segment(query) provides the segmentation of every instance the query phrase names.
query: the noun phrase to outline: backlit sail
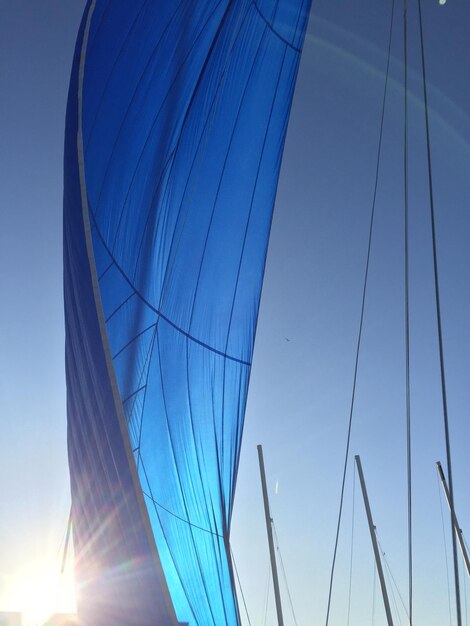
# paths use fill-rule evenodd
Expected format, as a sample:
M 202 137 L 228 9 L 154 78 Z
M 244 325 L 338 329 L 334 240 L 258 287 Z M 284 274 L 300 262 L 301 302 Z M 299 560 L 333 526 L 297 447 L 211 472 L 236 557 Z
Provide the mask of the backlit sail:
M 281 157 L 310 0 L 109 2 L 99 0 L 88 3 L 79 34 L 69 95 L 65 160 L 64 224 L 64 266 L 69 446 L 79 611 L 84 624 L 163 624 L 236 625 L 239 620 L 230 556 L 229 535 L 246 400 L 265 259 Z

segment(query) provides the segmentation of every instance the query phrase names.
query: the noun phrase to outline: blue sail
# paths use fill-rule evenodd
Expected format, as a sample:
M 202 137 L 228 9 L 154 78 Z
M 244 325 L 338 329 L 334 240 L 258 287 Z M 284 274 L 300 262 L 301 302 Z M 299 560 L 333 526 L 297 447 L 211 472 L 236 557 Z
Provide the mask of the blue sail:
M 230 556 L 230 528 L 252 355 L 270 226 L 285 135 L 311 0 L 106 1 L 94 0 L 87 4 L 77 43 L 69 93 L 65 154 L 64 230 L 64 272 L 69 463 L 71 476 L 78 607 L 83 624 L 92 626 L 170 624 L 233 626 L 240 623 Z

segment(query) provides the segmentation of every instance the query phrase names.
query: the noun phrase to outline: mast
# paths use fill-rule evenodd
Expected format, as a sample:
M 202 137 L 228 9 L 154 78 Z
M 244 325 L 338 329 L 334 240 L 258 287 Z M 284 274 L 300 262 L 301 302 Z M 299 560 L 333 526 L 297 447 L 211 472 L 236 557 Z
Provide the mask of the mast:
M 447 467 L 449 484 L 448 495 L 451 512 L 451 523 L 453 524 L 454 499 L 453 488 L 451 453 L 449 422 L 448 413 L 444 353 L 440 299 L 440 292 L 438 266 L 436 225 L 434 203 L 430 131 L 426 70 L 421 0 L 418 1 L 421 59 L 424 104 L 428 177 L 432 239 L 434 283 L 438 338 L 442 401 Z M 459 572 L 458 568 L 456 538 L 452 532 L 452 547 L 455 587 L 455 591 L 457 626 L 462 626 Z
M 67 527 L 63 554 L 61 568 L 61 574 L 63 574 L 65 570 L 66 562 L 67 558 L 71 532 L 72 526 L 72 507 L 71 505 L 69 516 L 67 523 Z
M 359 454 L 355 458 L 363 496 L 366 512 L 376 563 L 379 578 L 380 582 L 388 626 L 393 626 L 391 611 L 386 586 L 383 570 L 381 562 L 379 549 L 371 512 L 361 463 Z
M 274 590 L 278 623 L 279 626 L 284 626 L 279 585 L 273 537 L 272 528 L 272 519 L 270 514 L 269 501 L 268 497 L 265 472 L 262 445 L 257 445 L 263 496 L 266 524 L 270 555 L 272 573 Z
M 466 568 L 468 576 L 470 576 L 470 562 L 463 536 L 463 534 L 458 522 L 454 507 L 451 504 L 451 500 L 449 491 L 442 467 L 440 462 L 438 460 L 437 466 L 439 477 L 441 481 L 443 488 L 451 514 L 455 534 L 459 542 L 460 547 Z

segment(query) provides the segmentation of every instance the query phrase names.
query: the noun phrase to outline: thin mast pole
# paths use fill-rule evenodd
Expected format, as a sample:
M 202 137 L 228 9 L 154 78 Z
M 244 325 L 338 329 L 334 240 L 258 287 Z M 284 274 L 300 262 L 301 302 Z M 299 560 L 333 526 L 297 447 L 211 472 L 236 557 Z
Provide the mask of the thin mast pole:
M 375 557 L 378 574 L 382 592 L 383 599 L 387 620 L 388 626 L 393 626 L 391 611 L 386 586 L 383 570 L 381 562 L 379 549 L 373 521 L 366 487 L 361 463 L 359 455 L 356 455 L 355 458 L 363 496 L 370 533 Z
M 266 524 L 268 539 L 270 555 L 272 573 L 274 590 L 278 623 L 279 626 L 284 626 L 278 577 L 272 529 L 272 520 L 270 512 L 269 502 L 267 490 L 265 471 L 262 447 L 263 446 L 259 445 L 257 447 L 263 496 Z
M 451 513 L 454 509 L 454 500 L 452 470 L 450 438 L 447 399 L 442 326 L 440 300 L 440 294 L 437 251 L 436 231 L 431 153 L 429 116 L 424 41 L 421 0 L 418 0 L 421 57 L 426 135 L 426 141 L 430 210 L 432 234 L 433 265 L 434 273 L 435 298 L 437 322 L 441 386 L 447 467 L 449 486 L 449 498 Z M 452 547 L 455 585 L 455 591 L 457 626 L 462 626 L 459 572 L 458 568 L 456 538 L 452 532 Z
M 454 507 L 451 504 L 451 500 L 449 491 L 442 467 L 440 462 L 438 460 L 437 464 L 438 472 L 443 488 L 447 501 L 451 514 L 454 530 L 460 546 L 462 554 L 465 564 L 468 576 L 470 576 L 470 562 L 469 558 L 463 537 L 463 534 L 458 522 Z
M 405 385 L 406 407 L 407 475 L 407 502 L 408 566 L 408 596 L 409 626 L 413 624 L 413 564 L 412 535 L 412 460 L 411 437 L 411 402 L 410 379 L 410 325 L 409 302 L 409 190 L 408 181 L 409 177 L 408 166 L 408 2 L 404 0 L 403 24 L 404 36 L 404 158 L 403 162 L 404 168 L 404 276 L 405 324 Z
M 61 574 L 63 574 L 65 570 L 67 556 L 68 554 L 68 550 L 70 539 L 72 524 L 72 506 L 71 506 L 68 520 L 67 524 L 67 528 L 64 546 L 61 569 Z

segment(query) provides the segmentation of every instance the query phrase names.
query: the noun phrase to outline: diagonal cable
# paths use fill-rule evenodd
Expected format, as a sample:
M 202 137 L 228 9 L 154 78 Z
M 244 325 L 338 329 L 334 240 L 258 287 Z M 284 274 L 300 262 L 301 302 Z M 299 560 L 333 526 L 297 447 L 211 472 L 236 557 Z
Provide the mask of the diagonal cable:
M 387 61 L 382 106 L 380 128 L 376 164 L 374 188 L 370 221 L 367 254 L 362 295 L 361 310 L 359 327 L 356 350 L 355 362 L 349 416 L 345 454 L 341 487 L 340 494 L 340 500 L 333 555 L 330 573 L 330 577 L 327 609 L 325 625 L 328 626 L 331 606 L 332 590 L 341 523 L 344 498 L 344 493 L 349 454 L 352 425 L 354 410 L 357 378 L 364 317 L 366 296 L 371 252 L 372 237 L 376 204 L 382 144 L 385 113 L 385 109 L 388 86 L 391 55 L 391 48 L 395 0 L 392 0 L 388 46 Z
M 355 516 L 355 482 L 356 472 L 354 467 L 353 472 L 352 501 L 352 510 L 351 533 L 351 543 L 350 556 L 349 579 L 348 602 L 347 625 L 348 626 L 350 625 L 351 595 L 352 589 L 353 559 L 354 551 L 354 538 Z
M 251 622 L 244 594 L 239 575 L 237 566 L 235 560 L 234 554 L 232 549 L 230 546 L 230 550 L 235 572 L 240 590 L 245 610 L 249 626 L 251 626 Z
M 448 601 L 449 621 L 449 626 L 452 624 L 451 609 L 450 585 L 449 578 L 449 574 L 448 559 L 446 538 L 445 531 L 444 516 L 443 512 L 441 490 L 439 482 L 439 477 L 437 473 L 436 475 L 437 487 L 440 506 L 440 510 L 442 529 L 443 538 L 443 542 L 445 557 L 446 570 L 447 592 Z
M 295 613 L 291 594 L 287 579 L 287 577 L 280 549 L 279 541 L 274 522 L 274 520 L 271 520 L 272 526 L 274 533 L 278 555 L 279 555 L 279 561 L 281 566 L 281 570 L 283 575 L 284 583 L 286 587 L 288 597 L 293 619 L 295 626 L 297 626 L 297 621 Z

